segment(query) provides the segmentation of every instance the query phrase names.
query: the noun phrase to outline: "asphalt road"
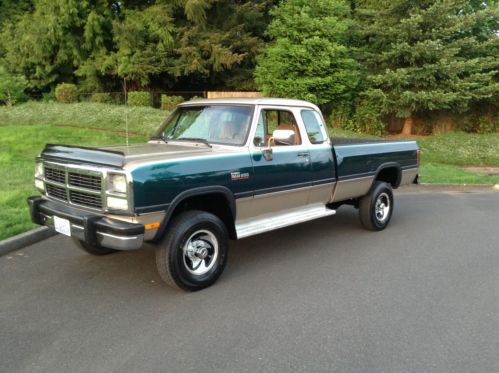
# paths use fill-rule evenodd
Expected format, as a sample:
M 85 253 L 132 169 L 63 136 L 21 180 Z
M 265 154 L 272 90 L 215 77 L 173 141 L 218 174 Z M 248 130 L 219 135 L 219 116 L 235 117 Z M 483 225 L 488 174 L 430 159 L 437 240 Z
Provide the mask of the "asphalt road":
M 164 286 L 156 273 L 153 250 L 113 254 L 106 257 L 93 257 L 81 252 L 66 238 L 57 236 L 22 250 L 0 258 L 0 372 L 315 372 L 499 372 L 499 193 L 453 193 L 404 192 L 396 194 L 396 208 L 390 227 L 382 232 L 374 233 L 361 230 L 355 209 L 342 207 L 335 216 L 232 243 L 228 266 L 216 286 L 196 293 L 184 293 Z

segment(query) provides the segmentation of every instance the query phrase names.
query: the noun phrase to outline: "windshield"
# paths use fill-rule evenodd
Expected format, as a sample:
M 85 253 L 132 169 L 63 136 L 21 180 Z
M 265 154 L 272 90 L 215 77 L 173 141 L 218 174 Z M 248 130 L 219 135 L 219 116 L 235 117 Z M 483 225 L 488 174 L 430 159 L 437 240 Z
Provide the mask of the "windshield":
M 197 106 L 179 107 L 162 127 L 157 135 L 166 141 L 171 140 L 201 140 L 212 143 L 231 145 L 243 145 L 247 137 L 251 121 L 253 111 L 253 107 L 247 106 L 232 106 L 214 105 L 212 106 Z

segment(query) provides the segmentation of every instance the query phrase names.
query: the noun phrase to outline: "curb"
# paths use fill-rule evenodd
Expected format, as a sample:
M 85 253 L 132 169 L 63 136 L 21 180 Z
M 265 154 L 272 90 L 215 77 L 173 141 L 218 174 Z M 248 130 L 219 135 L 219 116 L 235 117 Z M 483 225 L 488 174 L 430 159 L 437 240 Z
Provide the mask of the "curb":
M 465 192 L 469 193 L 474 192 L 495 192 L 499 190 L 499 184 L 494 185 L 486 184 L 429 184 L 421 183 L 423 184 L 402 186 L 399 190 L 406 191 L 423 191 L 446 192 Z
M 30 231 L 22 233 L 4 240 L 0 241 L 0 256 L 4 255 L 13 251 L 18 250 L 32 244 L 45 239 L 52 236 L 56 234 L 53 230 L 47 227 L 40 227 Z

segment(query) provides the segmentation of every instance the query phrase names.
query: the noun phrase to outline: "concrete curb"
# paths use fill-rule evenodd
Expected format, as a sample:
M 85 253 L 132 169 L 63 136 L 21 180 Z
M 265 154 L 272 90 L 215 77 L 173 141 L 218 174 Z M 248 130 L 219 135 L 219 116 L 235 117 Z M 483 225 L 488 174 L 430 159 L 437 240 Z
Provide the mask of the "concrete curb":
M 4 255 L 13 251 L 18 250 L 27 246 L 55 235 L 55 231 L 47 227 L 40 227 L 17 235 L 4 240 L 0 241 L 0 256 Z
M 481 184 L 426 184 L 422 183 L 417 185 L 407 185 L 400 188 L 401 191 L 422 191 L 445 192 L 465 192 L 469 193 L 474 192 L 495 192 L 499 190 L 499 185 Z

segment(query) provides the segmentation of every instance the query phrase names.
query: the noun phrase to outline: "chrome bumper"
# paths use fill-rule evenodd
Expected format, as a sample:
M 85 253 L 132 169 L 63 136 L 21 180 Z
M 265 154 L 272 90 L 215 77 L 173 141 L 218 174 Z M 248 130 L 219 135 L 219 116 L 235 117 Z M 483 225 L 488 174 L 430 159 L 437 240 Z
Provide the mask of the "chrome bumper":
M 70 224 L 70 233 L 72 237 L 88 243 L 118 250 L 131 250 L 138 249 L 142 246 L 144 239 L 144 226 L 140 224 L 131 223 L 105 217 L 101 215 L 97 215 L 59 203 L 47 200 L 37 196 L 28 198 L 28 203 L 30 207 L 31 218 L 34 223 L 47 226 L 54 228 L 54 215 L 69 220 Z

